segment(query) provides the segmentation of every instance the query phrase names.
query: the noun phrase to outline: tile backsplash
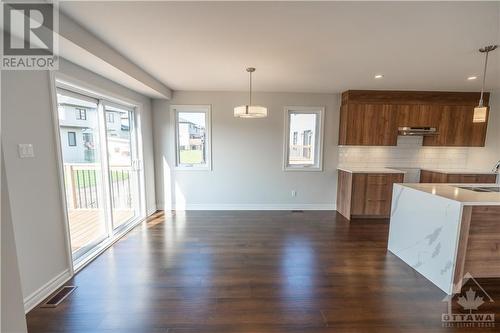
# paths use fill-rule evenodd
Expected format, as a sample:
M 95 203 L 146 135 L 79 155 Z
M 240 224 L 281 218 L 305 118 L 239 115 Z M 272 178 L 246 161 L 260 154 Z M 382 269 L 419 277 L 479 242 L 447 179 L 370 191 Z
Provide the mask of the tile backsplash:
M 464 147 L 426 147 L 422 146 L 423 137 L 418 136 L 412 137 L 408 137 L 398 136 L 398 146 L 385 147 L 343 146 L 339 146 L 339 166 L 366 167 L 391 167 L 414 168 L 440 168 L 453 169 L 464 168 L 467 164 L 469 148 Z

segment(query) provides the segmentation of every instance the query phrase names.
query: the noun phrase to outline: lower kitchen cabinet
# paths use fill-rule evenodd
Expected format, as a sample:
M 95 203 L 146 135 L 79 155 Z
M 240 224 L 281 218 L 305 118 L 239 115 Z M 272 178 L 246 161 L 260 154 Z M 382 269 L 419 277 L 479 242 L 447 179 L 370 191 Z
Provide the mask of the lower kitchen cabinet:
M 404 180 L 404 173 L 355 173 L 339 170 L 338 181 L 337 206 L 337 211 L 342 215 L 348 219 L 357 218 L 388 218 L 390 215 L 393 183 L 402 183 Z
M 432 171 L 426 170 L 421 170 L 420 177 L 420 183 L 496 183 L 496 174 L 474 174 L 466 173 L 468 174 L 454 173 L 449 173 Z

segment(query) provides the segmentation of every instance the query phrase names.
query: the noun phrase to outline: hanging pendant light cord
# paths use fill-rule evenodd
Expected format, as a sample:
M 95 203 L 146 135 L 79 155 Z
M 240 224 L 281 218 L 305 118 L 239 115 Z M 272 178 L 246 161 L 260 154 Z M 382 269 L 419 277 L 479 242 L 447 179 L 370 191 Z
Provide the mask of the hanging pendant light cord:
M 483 107 L 483 99 L 485 84 L 486 78 L 486 74 L 488 59 L 489 51 L 486 51 L 484 68 L 482 84 L 480 99 L 479 103 L 479 107 Z
M 478 50 L 481 51 L 479 52 L 486 53 L 485 58 L 484 70 L 483 75 L 482 85 L 480 99 L 478 108 L 479 107 L 483 107 L 483 98 L 485 85 L 486 79 L 486 75 L 488 59 L 489 52 L 493 51 L 494 50 L 499 46 L 497 45 L 490 45 L 485 47 Z
M 252 104 L 252 72 L 248 73 L 250 74 L 249 83 L 249 106 L 253 105 Z

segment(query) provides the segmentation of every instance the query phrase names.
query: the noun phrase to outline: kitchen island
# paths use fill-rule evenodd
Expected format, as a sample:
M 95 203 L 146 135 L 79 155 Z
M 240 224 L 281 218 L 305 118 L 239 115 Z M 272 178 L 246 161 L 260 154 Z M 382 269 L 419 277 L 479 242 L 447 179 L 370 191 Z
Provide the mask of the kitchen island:
M 405 172 L 403 171 L 386 168 L 338 167 L 338 174 L 337 203 L 337 211 L 348 220 L 356 218 L 388 218 L 390 215 L 393 183 L 403 183 Z
M 388 249 L 405 262 L 448 294 L 452 294 L 464 275 L 469 272 L 474 278 L 493 277 L 500 277 L 500 193 L 497 184 L 395 184 L 393 191 Z

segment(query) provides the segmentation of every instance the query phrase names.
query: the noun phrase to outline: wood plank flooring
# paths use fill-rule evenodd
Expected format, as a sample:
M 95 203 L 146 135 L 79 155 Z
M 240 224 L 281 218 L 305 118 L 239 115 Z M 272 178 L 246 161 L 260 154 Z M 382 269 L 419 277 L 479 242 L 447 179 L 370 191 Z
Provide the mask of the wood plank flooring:
M 105 234 L 106 231 L 104 219 L 104 212 L 100 209 L 69 209 L 68 214 L 69 224 L 71 237 L 72 251 L 74 252 L 90 243 L 94 242 Z M 134 217 L 134 211 L 130 209 L 117 210 L 116 208 L 113 212 L 113 219 L 117 225 L 120 225 Z
M 446 295 L 387 250 L 388 220 L 355 220 L 350 222 L 332 211 L 300 213 L 263 211 L 198 211 L 166 215 L 159 213 L 135 229 L 75 276 L 69 283 L 78 286 L 77 290 L 56 309 L 36 308 L 27 315 L 29 333 L 86 332 L 96 333 L 163 332 L 173 333 L 210 332 L 276 333 L 287 332 L 315 333 L 336 332 L 449 332 L 454 330 L 441 327 L 441 314 L 446 311 L 446 304 L 440 301 Z M 486 289 L 498 304 L 488 306 L 500 319 L 500 282 L 488 279 Z M 468 332 L 468 328 L 457 328 L 455 332 Z M 471 329 L 476 332 L 485 330 Z

